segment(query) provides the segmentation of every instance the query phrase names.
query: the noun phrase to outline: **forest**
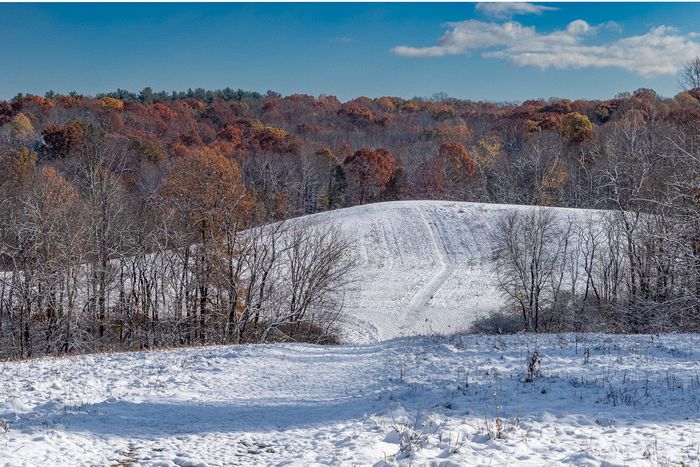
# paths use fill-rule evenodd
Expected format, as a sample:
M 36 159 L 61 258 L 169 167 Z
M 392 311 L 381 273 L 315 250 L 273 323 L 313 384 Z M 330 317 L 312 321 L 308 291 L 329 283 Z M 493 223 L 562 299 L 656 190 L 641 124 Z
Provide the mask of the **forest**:
M 147 88 L 138 93 L 121 90 L 95 96 L 47 92 L 45 96 L 21 95 L 0 103 L 0 358 L 168 346 L 298 340 L 335 343 L 333 325 L 342 308 L 334 293 L 354 266 L 347 241 L 331 228 L 297 229 L 285 220 L 332 209 L 388 200 L 433 199 L 610 210 L 609 225 L 596 233 L 579 232 L 579 245 L 589 248 L 583 296 L 552 294 L 566 247 L 553 256 L 546 248 L 562 240 L 545 217 L 503 220 L 499 226 L 502 270 L 513 272 L 503 285 L 530 330 L 538 330 L 539 308 L 576 307 L 582 313 L 613 324 L 615 332 L 700 331 L 700 85 L 690 73 L 683 90 L 669 99 L 645 88 L 604 100 L 535 99 L 517 103 L 474 102 L 437 94 L 430 98 L 362 97 L 343 102 L 333 96 L 263 94 L 231 89 L 165 93 Z

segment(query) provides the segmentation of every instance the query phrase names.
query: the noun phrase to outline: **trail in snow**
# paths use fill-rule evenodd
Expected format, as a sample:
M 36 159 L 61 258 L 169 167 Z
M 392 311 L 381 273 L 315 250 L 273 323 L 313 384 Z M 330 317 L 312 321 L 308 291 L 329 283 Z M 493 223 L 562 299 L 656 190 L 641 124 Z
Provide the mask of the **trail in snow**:
M 428 201 L 384 203 L 304 217 L 299 222 L 333 222 L 354 241 L 354 253 L 361 262 L 357 280 L 348 294 L 343 334 L 348 341 L 377 343 L 325 347 L 299 344 L 219 347 L 39 359 L 21 362 L 0 362 L 0 466 L 107 465 L 188 466 L 268 465 L 301 466 L 332 465 L 438 465 L 447 467 L 497 465 L 614 467 L 632 465 L 681 465 L 700 467 L 700 450 L 697 435 L 700 393 L 700 335 L 641 336 L 561 335 L 410 337 L 391 339 L 401 333 L 449 332 L 501 305 L 489 259 L 489 230 L 496 216 L 508 209 L 532 209 L 523 207 Z M 528 357 L 536 349 L 541 356 L 541 375 L 528 383 L 525 379 Z M 590 211 L 556 210 L 581 222 L 598 213 Z M 500 437 L 494 437 L 494 427 L 502 427 Z
M 406 335 L 408 329 L 423 325 L 425 334 L 430 333 L 430 319 L 426 311 L 437 290 L 444 285 L 445 281 L 454 271 L 455 260 L 453 251 L 448 250 L 447 245 L 448 239 L 446 235 L 441 229 L 442 223 L 434 209 L 428 210 L 416 208 L 416 217 L 421 219 L 429 233 L 435 257 L 440 262 L 440 268 L 413 297 L 409 303 L 408 312 L 399 326 L 401 335 Z
M 0 426 L 0 466 L 91 466 L 95 465 L 188 466 L 242 466 L 397 465 L 486 466 L 490 465 L 611 467 L 657 465 L 700 466 L 697 429 L 700 394 L 700 337 L 696 335 L 642 336 L 586 335 L 562 335 L 413 337 L 360 346 L 318 346 L 301 344 L 218 347 L 42 359 L 0 364 L 0 420 L 7 420 L 7 433 Z M 524 382 L 528 356 L 535 349 L 542 355 L 541 376 L 530 382 Z M 501 438 L 491 438 L 486 423 L 495 428 L 496 403 L 502 426 Z M 402 451 L 401 438 L 414 444 Z
M 341 337 L 345 342 L 356 343 L 375 342 L 402 336 L 434 333 L 447 334 L 467 329 L 473 321 L 500 309 L 504 304 L 490 259 L 491 245 L 490 232 L 496 218 L 506 211 L 534 209 L 527 206 L 513 206 L 444 201 L 402 201 L 371 204 L 336 210 L 299 218 L 293 222 L 321 222 L 336 225 L 353 243 L 352 255 L 358 260 L 358 269 L 351 286 L 345 295 Z M 571 217 L 575 221 L 587 222 L 590 217 L 600 215 L 601 211 L 554 208 L 540 208 L 554 210 L 563 218 Z

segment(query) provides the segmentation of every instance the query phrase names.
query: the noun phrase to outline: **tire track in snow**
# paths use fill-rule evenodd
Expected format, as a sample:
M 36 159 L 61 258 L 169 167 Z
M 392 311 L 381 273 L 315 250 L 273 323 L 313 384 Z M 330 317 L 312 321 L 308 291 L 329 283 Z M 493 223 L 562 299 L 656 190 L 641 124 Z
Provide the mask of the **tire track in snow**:
M 414 327 L 424 327 L 425 333 L 430 331 L 428 319 L 422 317 L 430 301 L 439 288 L 444 284 L 446 280 L 455 270 L 454 252 L 450 240 L 440 228 L 442 221 L 434 208 L 426 213 L 427 208 L 417 207 L 418 214 L 427 228 L 433 244 L 433 249 L 440 264 L 440 269 L 413 297 L 409 303 L 408 311 L 403 322 L 399 327 L 402 335 L 407 328 Z

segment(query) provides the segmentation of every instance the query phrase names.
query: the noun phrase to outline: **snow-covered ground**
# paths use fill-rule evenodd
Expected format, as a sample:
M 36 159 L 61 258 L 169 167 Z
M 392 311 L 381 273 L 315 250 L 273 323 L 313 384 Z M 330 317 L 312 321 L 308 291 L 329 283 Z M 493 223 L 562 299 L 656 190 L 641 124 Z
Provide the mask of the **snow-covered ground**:
M 302 222 L 330 222 L 340 227 L 352 240 L 361 267 L 345 300 L 344 339 L 355 344 L 327 347 L 299 344 L 221 347 L 39 359 L 21 362 L 0 362 L 0 466 L 99 465 L 299 465 L 405 465 L 642 466 L 675 465 L 700 466 L 700 335 L 632 336 L 580 335 L 446 336 L 502 305 L 489 262 L 488 228 L 503 210 L 532 208 L 448 202 L 396 202 L 351 208 L 304 218 Z M 561 217 L 585 221 L 599 212 L 559 210 Z M 541 356 L 541 366 L 528 376 L 528 362 L 535 351 Z
M 323 222 L 338 226 L 354 245 L 353 255 L 359 263 L 355 280 L 344 299 L 343 339 L 348 342 L 367 343 L 403 336 L 454 333 L 467 328 L 473 321 L 502 307 L 503 299 L 497 288 L 490 257 L 492 249 L 490 233 L 497 217 L 510 210 L 551 209 L 562 220 L 585 223 L 602 215 L 602 211 L 442 201 L 402 201 L 368 204 L 300 218 L 304 222 Z
M 0 422 L 0 466 L 89 465 L 487 465 L 576 466 L 699 465 L 700 337 L 695 335 L 643 336 L 557 335 L 501 337 L 410 337 L 357 346 L 278 345 L 204 348 L 156 352 L 84 356 L 0 364 L 0 418 L 8 423 Z M 541 375 L 526 382 L 527 357 L 536 350 L 541 354 Z

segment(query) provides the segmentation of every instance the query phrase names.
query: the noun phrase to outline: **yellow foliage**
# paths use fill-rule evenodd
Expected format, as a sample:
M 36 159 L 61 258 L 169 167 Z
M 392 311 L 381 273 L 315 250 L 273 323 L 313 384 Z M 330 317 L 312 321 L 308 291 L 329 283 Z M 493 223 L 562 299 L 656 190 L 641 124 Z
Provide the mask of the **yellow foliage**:
M 112 108 L 118 110 L 123 110 L 124 106 L 124 102 L 119 99 L 108 97 L 102 97 L 99 101 L 101 106 L 104 108 Z
M 8 183 L 19 187 L 33 171 L 36 164 L 36 154 L 27 148 L 23 148 L 18 151 L 10 151 L 0 155 L 0 185 Z
M 22 113 L 19 113 L 13 117 L 10 122 L 12 134 L 13 137 L 19 140 L 25 140 L 33 133 L 34 129 L 32 124 L 28 117 Z
M 287 136 L 287 132 L 282 129 L 270 126 L 265 126 L 256 130 L 256 138 L 261 139 L 266 138 L 278 140 L 279 139 L 283 139 Z
M 488 135 L 481 138 L 477 144 L 474 147 L 470 148 L 470 152 L 479 165 L 485 167 L 493 166 L 503 155 L 502 144 L 497 135 Z
M 682 107 L 689 107 L 698 105 L 698 100 L 693 97 L 690 93 L 686 92 L 681 92 L 674 97 L 675 102 Z
M 563 137 L 572 142 L 578 142 L 582 141 L 592 133 L 593 127 L 589 119 L 584 115 L 574 112 L 572 112 L 567 114 L 563 117 L 560 130 Z

